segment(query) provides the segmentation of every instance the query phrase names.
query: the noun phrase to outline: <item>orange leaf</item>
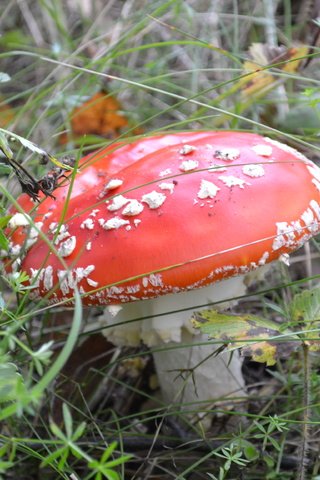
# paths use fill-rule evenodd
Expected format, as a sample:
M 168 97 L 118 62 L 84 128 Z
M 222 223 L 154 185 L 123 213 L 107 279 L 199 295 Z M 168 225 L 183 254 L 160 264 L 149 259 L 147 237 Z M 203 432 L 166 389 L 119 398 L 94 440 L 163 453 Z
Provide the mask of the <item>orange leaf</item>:
M 0 96 L 0 127 L 3 128 L 7 127 L 13 120 L 14 118 L 14 112 L 10 105 L 8 104 L 2 96 Z
M 84 135 L 96 135 L 108 138 L 115 138 L 120 135 L 122 128 L 128 126 L 128 119 L 120 112 L 122 108 L 120 102 L 106 91 L 100 91 L 91 97 L 88 101 L 84 102 L 81 106 L 74 109 L 71 115 L 71 122 L 72 138 L 78 138 Z M 60 143 L 65 143 L 69 139 L 67 135 L 62 135 L 60 138 Z

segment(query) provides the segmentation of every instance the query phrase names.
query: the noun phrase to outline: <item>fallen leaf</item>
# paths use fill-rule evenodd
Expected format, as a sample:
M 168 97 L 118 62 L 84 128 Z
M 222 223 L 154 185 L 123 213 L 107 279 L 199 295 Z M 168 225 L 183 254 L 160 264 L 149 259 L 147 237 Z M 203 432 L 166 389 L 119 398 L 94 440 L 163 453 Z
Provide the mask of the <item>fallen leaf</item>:
M 6 128 L 13 120 L 14 118 L 14 111 L 10 105 L 6 101 L 1 95 L 0 98 L 0 127 Z
M 309 47 L 302 45 L 297 47 L 287 48 L 283 46 L 277 47 L 269 47 L 268 45 L 260 43 L 254 43 L 249 47 L 249 52 L 251 59 L 244 62 L 243 67 L 244 74 L 249 74 L 242 78 L 237 85 L 242 88 L 242 93 L 245 98 L 249 98 L 253 95 L 257 96 L 262 95 L 268 91 L 279 80 L 279 76 L 275 75 L 263 67 L 271 67 L 280 63 L 285 62 L 275 67 L 280 71 L 291 73 L 296 72 L 299 68 L 303 57 L 308 55 Z
M 242 356 L 250 356 L 255 361 L 265 363 L 270 366 L 276 363 L 277 359 L 289 356 L 289 355 L 300 346 L 299 338 L 295 336 L 293 332 L 287 329 L 282 331 L 281 324 L 253 315 L 229 315 L 218 312 L 214 310 L 204 310 L 194 314 L 192 321 L 194 327 L 200 329 L 202 333 L 209 335 L 209 337 L 221 341 L 229 348 L 240 347 Z
M 72 112 L 70 121 L 71 125 L 71 135 L 64 134 L 60 136 L 60 143 L 65 143 L 71 139 L 76 139 L 85 135 L 96 135 L 112 139 L 119 136 L 122 128 L 128 126 L 128 120 L 125 115 L 121 112 L 122 107 L 119 101 L 112 95 L 106 91 L 100 91 L 94 95 L 80 106 L 75 108 Z

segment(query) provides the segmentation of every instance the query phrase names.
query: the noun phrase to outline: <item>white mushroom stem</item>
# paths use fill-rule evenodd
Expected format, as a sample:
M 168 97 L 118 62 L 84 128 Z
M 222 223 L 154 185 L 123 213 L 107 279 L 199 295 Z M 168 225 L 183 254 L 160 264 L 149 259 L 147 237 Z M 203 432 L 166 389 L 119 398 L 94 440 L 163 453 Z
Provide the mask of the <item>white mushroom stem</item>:
M 136 346 L 141 342 L 155 349 L 154 358 L 156 368 L 163 397 L 166 402 L 182 403 L 186 404 L 190 403 L 208 401 L 213 403 L 227 397 L 245 396 L 244 381 L 241 370 L 242 364 L 238 352 L 234 352 L 230 361 L 230 352 L 213 355 L 220 345 L 214 342 L 209 342 L 208 337 L 200 334 L 192 328 L 190 319 L 194 310 L 199 306 L 214 302 L 224 302 L 219 304 L 219 308 L 229 306 L 233 303 L 231 299 L 245 294 L 248 277 L 241 276 L 231 278 L 207 287 L 190 292 L 164 296 L 155 299 L 125 304 L 121 310 L 107 307 L 100 320 L 103 325 L 108 325 L 105 334 L 114 344 Z M 120 325 L 116 324 L 139 318 L 144 319 Z

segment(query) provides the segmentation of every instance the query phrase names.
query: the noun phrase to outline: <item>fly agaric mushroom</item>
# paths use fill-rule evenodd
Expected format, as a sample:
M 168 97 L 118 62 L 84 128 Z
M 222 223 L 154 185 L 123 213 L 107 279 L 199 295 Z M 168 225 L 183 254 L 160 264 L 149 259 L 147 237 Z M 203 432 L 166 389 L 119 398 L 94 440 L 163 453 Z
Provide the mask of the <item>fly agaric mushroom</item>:
M 47 197 L 38 207 L 26 208 L 26 197 L 22 196 L 19 203 L 32 219 L 33 226 L 27 226 L 29 216 L 25 216 L 20 227 L 15 213 L 11 219 L 10 246 L 11 261 L 7 261 L 6 270 L 17 269 L 27 272 L 34 300 L 44 297 L 53 305 L 62 302 L 71 303 L 75 286 L 79 288 L 85 305 L 109 305 L 107 336 L 117 343 L 143 341 L 152 347 L 160 339 L 165 345 L 183 340 L 194 341 L 189 320 L 190 314 L 169 314 L 164 318 L 166 310 L 178 310 L 232 297 L 236 277 L 240 276 L 238 295 L 244 292 L 243 275 L 279 258 L 287 261 L 289 253 L 297 249 L 320 230 L 320 169 L 296 150 L 274 140 L 249 133 L 227 132 L 185 132 L 180 134 L 139 140 L 110 153 L 110 149 L 82 162 L 83 170 L 76 178 L 67 208 L 63 205 L 68 186 L 57 190 L 57 201 Z M 243 386 L 239 363 L 231 363 L 230 384 L 222 385 L 227 363 L 224 357 L 214 371 L 212 362 L 205 369 L 204 391 L 197 390 L 199 400 L 225 395 Z M 174 374 L 168 375 L 164 358 L 170 359 L 171 352 L 155 359 L 166 398 L 175 398 Z M 179 363 L 176 350 L 171 368 L 184 369 L 202 362 L 216 347 L 189 347 L 190 364 Z M 142 316 L 150 317 L 144 321 L 118 326 L 117 323 Z M 192 394 L 193 386 L 190 380 L 184 393 Z M 37 234 L 40 228 L 52 246 Z M 195 342 L 202 342 L 198 335 Z M 223 280 L 227 283 L 213 284 Z

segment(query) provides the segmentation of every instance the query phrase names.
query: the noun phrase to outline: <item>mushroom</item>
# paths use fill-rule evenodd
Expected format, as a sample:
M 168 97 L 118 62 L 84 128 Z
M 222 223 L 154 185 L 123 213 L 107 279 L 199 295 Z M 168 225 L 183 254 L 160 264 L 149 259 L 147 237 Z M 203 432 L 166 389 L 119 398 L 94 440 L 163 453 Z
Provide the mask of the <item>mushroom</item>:
M 45 297 L 51 306 L 64 301 L 71 305 L 75 286 L 79 288 L 84 305 L 108 305 L 103 319 L 108 325 L 106 335 L 116 344 L 137 344 L 141 341 L 152 347 L 160 343 L 164 348 L 156 353 L 155 360 L 164 397 L 169 400 L 202 401 L 239 393 L 244 394 L 240 363 L 235 355 L 229 366 L 226 354 L 203 361 L 216 350 L 216 345 L 202 345 L 205 339 L 193 333 L 190 321 L 191 314 L 185 311 L 213 301 L 221 302 L 245 292 L 244 276 L 279 258 L 287 262 L 289 254 L 301 246 L 320 230 L 320 169 L 299 152 L 284 144 L 254 133 L 225 132 L 186 132 L 142 139 L 114 150 L 110 147 L 98 154 L 87 157 L 81 162 L 82 171 L 76 178 L 66 211 L 64 204 L 68 186 L 57 189 L 57 199 L 46 198 L 36 208 L 23 194 L 18 203 L 32 219 L 32 224 L 17 226 L 13 216 L 9 252 L 12 258 L 6 261 L 6 269 L 27 271 L 33 300 Z M 178 369 L 195 368 L 196 391 L 191 377 L 185 382 L 176 378 Z M 173 349 L 181 341 L 190 344 L 185 348 Z M 52 246 L 36 233 L 40 230 L 50 241 Z M 122 322 L 144 317 L 145 320 L 124 324 Z

